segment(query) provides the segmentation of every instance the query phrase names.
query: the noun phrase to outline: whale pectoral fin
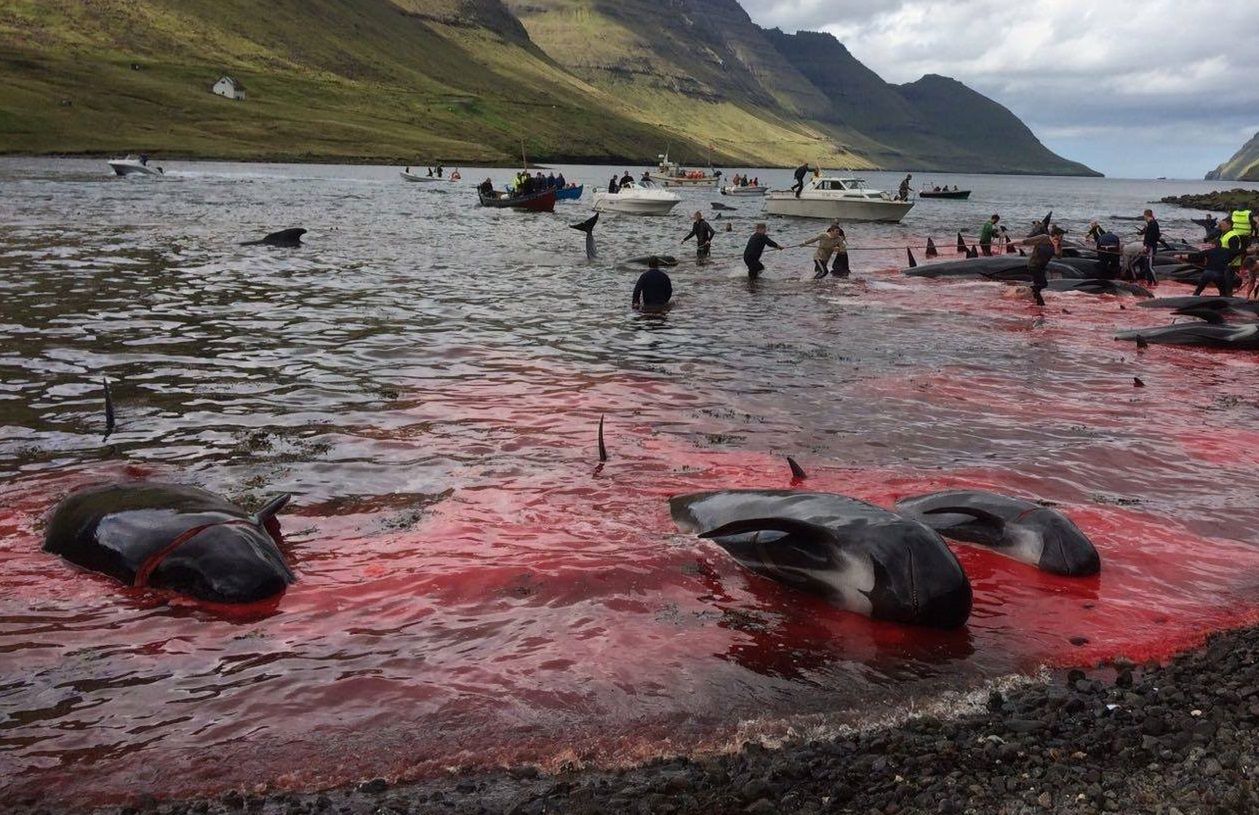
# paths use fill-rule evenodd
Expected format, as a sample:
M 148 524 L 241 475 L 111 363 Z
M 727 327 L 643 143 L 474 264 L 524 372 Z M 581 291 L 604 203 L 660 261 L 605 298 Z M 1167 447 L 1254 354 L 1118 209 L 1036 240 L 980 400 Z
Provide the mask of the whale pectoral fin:
M 923 511 L 922 516 L 945 516 L 952 515 L 965 517 L 963 522 L 953 521 L 938 525 L 931 523 L 931 518 L 927 519 L 928 524 L 938 531 L 946 533 L 950 530 L 965 525 L 970 534 L 990 545 L 995 545 L 1002 540 L 1007 523 L 1002 517 L 978 508 L 963 506 L 941 507 Z
M 835 542 L 835 536 L 829 528 L 821 525 L 789 518 L 773 517 L 769 518 L 750 519 L 731 522 L 715 529 L 700 533 L 699 538 L 714 539 L 755 532 L 775 531 L 790 535 L 797 541 Z

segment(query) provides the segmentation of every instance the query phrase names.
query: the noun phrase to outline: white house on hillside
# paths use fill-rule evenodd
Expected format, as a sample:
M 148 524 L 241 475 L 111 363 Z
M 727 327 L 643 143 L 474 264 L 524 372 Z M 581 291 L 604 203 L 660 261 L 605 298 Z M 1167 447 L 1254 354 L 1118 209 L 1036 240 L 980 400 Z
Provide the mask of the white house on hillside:
M 239 100 L 246 99 L 245 86 L 230 76 L 224 75 L 213 85 L 212 89 L 213 93 L 230 99 Z

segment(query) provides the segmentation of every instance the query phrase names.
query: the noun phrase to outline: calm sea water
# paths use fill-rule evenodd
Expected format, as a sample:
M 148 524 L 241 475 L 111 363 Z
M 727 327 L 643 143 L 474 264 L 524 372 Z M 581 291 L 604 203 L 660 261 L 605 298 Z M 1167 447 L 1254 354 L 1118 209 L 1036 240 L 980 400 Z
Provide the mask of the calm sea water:
M 693 266 L 686 215 L 718 198 L 695 190 L 668 219 L 603 218 L 599 261 L 585 261 L 582 235 L 565 226 L 588 217 L 589 199 L 542 216 L 477 209 L 471 184 L 509 173 L 463 168 L 464 184 L 404 184 L 394 168 L 173 163 L 164 178 L 113 179 L 100 161 L 0 160 L 0 799 L 87 802 L 219 792 L 228 787 L 315 788 L 372 776 L 419 777 L 455 766 L 612 764 L 867 721 L 930 703 L 1004 675 L 1117 655 L 1158 658 L 1215 629 L 1254 620 L 1259 606 L 1259 513 L 1252 482 L 1259 455 L 1255 354 L 1121 346 L 1113 330 L 1167 319 L 1116 299 L 1056 295 L 1044 314 L 1000 285 L 906 279 L 897 273 L 909 245 L 921 261 L 927 236 L 945 248 L 997 211 L 1016 233 L 1048 211 L 1077 234 L 1094 216 L 1124 231 L 1150 200 L 1214 186 L 1202 183 L 941 175 L 975 192 L 969 202 L 921 202 L 901 225 L 849 225 L 853 256 L 855 280 L 812 282 L 807 248 L 770 254 L 763 280 L 749 285 L 738 257 L 760 204 L 727 199 L 711 266 Z M 870 622 L 741 571 L 718 548 L 674 530 L 665 501 L 683 490 L 787 486 L 786 453 L 810 470 L 809 486 L 879 502 L 947 486 L 988 487 L 1055 501 L 1094 537 L 1105 563 L 1099 580 L 1063 581 L 972 548 L 957 548 L 976 590 L 976 612 L 965 630 L 941 634 Z M 82 484 L 140 476 L 195 483 L 255 506 L 271 494 L 293 492 L 284 547 L 301 580 L 277 604 L 232 615 L 81 572 L 40 552 L 43 516 L 58 498 Z M 641 317 L 628 308 L 635 274 L 617 262 L 646 253 L 678 254 L 676 307 L 665 317 Z M 242 247 L 238 243 L 290 225 L 311 230 L 301 250 Z M 1195 212 L 1157 206 L 1166 233 L 1196 238 Z M 818 232 L 817 223 L 771 219 L 771 235 L 794 244 Z M 102 375 L 113 381 L 119 431 L 103 442 Z M 568 177 L 601 186 L 617 168 L 563 167 Z M 597 468 L 594 427 L 605 414 L 611 461 Z M 894 190 L 900 175 L 869 174 L 873 186 Z M 788 172 L 750 171 L 782 187 Z

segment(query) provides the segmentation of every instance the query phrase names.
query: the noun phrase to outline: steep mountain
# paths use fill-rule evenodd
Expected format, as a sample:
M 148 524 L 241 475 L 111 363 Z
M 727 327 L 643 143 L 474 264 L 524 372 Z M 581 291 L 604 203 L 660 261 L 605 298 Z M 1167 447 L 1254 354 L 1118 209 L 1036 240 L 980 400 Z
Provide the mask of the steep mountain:
M 1205 176 L 1207 180 L 1232 180 L 1259 181 L 1259 132 L 1245 144 L 1233 157 Z
M 145 150 L 153 153 L 234 158 L 351 159 L 512 163 L 524 140 L 531 159 L 648 162 L 666 147 L 684 163 L 789 165 L 804 159 L 835 167 L 876 167 L 1063 173 L 1090 172 L 1049 152 L 1006 110 L 953 81 L 930 77 L 900 88 L 882 82 L 830 35 L 763 31 L 734 0 L 150 0 L 11 0 L 0 9 L 0 152 L 106 152 Z M 247 101 L 230 101 L 210 94 L 210 84 L 226 72 L 247 85 Z
M 773 29 L 765 33 L 778 51 L 827 96 L 831 106 L 822 119 L 857 129 L 875 142 L 863 151 L 882 166 L 955 171 L 1091 175 L 1096 174 L 1083 165 L 1065 160 L 1048 150 L 1012 112 L 957 81 L 932 74 L 903 87 L 889 84 L 853 57 L 843 44 L 827 33 L 801 32 L 792 35 Z

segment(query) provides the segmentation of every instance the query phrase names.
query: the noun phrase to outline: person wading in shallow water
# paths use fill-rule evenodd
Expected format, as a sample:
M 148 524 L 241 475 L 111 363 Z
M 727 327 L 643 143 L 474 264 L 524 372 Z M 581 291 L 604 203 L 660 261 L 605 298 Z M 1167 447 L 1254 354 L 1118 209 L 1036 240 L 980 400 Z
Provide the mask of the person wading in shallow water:
M 746 246 L 743 258 L 747 267 L 748 277 L 752 280 L 756 280 L 765 267 L 761 262 L 761 258 L 766 247 L 771 247 L 778 251 L 784 248 L 768 237 L 767 232 L 767 225 L 763 223 L 758 223 Z
M 693 216 L 694 224 L 689 234 L 681 240 L 683 244 L 693 237 L 697 239 L 697 264 L 703 264 L 710 255 L 712 241 L 715 236 L 715 231 L 704 218 L 702 212 L 696 211 Z
M 647 312 L 664 310 L 671 300 L 672 292 L 671 278 L 659 268 L 659 262 L 657 258 L 653 257 L 648 260 L 648 270 L 640 275 L 632 295 L 632 308 Z
M 848 277 L 848 264 L 846 238 L 842 229 L 837 223 L 832 223 L 826 231 L 800 244 L 802 247 L 817 244 L 817 248 L 814 258 L 814 279 L 821 279 L 826 277 L 828 273 L 828 264 L 831 259 L 832 255 L 842 254 L 842 261 L 837 257 L 833 272 L 835 277 Z
M 979 247 L 983 256 L 992 256 L 991 248 L 994 238 L 998 237 L 997 231 L 1000 220 L 999 214 L 993 214 L 989 220 L 982 226 L 979 237 Z
M 1031 275 L 1033 297 L 1037 305 L 1044 306 L 1045 302 L 1041 293 L 1047 286 L 1047 267 L 1053 259 L 1062 255 L 1061 242 L 1065 231 L 1054 225 L 1048 235 L 1038 235 L 1021 240 L 1022 245 L 1032 247 L 1028 259 L 1028 268 Z

